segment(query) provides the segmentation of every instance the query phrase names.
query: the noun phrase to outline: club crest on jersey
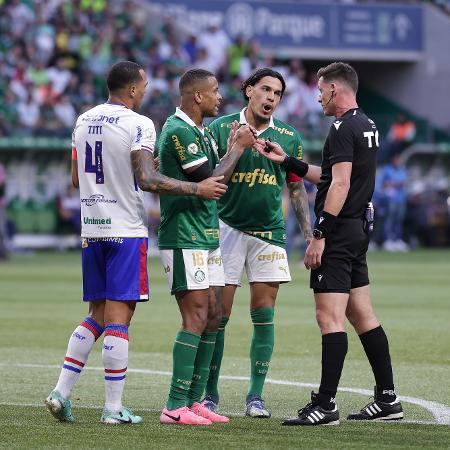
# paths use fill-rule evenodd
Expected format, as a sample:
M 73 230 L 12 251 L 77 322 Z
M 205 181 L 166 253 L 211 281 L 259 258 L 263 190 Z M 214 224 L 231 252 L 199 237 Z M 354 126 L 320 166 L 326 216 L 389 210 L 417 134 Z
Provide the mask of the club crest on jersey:
M 198 145 L 194 143 L 192 143 L 187 146 L 187 148 L 188 152 L 194 155 L 198 153 Z
M 194 277 L 196 281 L 196 282 L 200 283 L 204 281 L 206 277 L 205 272 L 200 269 L 199 269 L 195 272 Z

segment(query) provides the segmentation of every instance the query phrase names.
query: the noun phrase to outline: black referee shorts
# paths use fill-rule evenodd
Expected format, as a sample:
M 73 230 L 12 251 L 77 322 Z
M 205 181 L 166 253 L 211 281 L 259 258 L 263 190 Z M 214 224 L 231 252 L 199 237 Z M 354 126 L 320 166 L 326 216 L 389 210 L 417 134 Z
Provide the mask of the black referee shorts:
M 364 232 L 362 219 L 338 219 L 330 236 L 326 238 L 325 249 L 322 258 L 322 263 L 319 268 L 311 271 L 310 278 L 310 287 L 317 293 L 349 293 L 351 289 L 361 287 L 369 284 L 368 269 L 366 259 L 366 255 L 369 243 L 369 236 Z

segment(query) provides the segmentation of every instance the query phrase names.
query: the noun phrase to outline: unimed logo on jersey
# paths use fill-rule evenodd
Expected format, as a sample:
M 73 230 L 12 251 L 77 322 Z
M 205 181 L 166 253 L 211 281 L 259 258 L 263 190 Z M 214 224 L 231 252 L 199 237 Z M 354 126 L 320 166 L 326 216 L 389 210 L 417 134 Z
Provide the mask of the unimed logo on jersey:
M 87 217 L 86 217 L 84 217 L 83 220 L 84 224 L 90 224 L 99 225 L 108 224 L 112 224 L 112 220 L 110 217 L 108 218 Z

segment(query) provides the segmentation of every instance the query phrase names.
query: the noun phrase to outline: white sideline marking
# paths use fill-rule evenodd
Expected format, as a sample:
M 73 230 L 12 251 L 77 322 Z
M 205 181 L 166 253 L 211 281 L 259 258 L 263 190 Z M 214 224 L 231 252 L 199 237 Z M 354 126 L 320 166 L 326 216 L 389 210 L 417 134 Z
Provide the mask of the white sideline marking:
M 442 425 L 450 425 L 450 408 L 443 404 L 436 402 L 408 396 L 399 396 L 401 401 L 417 405 L 429 411 L 435 418 L 437 424 Z M 318 388 L 319 384 L 306 383 L 272 379 L 267 378 L 265 383 L 277 385 L 301 387 L 314 388 Z M 49 369 L 60 369 L 61 365 L 25 364 L 14 364 L 0 363 L 0 367 L 36 368 Z M 171 376 L 172 372 L 144 369 L 127 369 L 131 373 L 139 373 L 153 375 Z M 343 387 L 338 388 L 338 391 L 347 392 L 370 396 L 373 395 L 373 391 L 366 389 Z M 240 381 L 249 381 L 249 377 L 243 376 L 231 376 L 221 375 L 220 378 L 225 380 Z M 35 404 L 20 404 L 0 402 L 1 405 L 18 406 L 42 406 Z M 84 367 L 84 370 L 104 371 L 104 367 Z M 427 424 L 435 422 L 410 421 L 406 422 L 413 423 Z M 141 409 L 145 411 L 154 412 L 152 409 Z M 89 405 L 85 408 L 91 408 Z

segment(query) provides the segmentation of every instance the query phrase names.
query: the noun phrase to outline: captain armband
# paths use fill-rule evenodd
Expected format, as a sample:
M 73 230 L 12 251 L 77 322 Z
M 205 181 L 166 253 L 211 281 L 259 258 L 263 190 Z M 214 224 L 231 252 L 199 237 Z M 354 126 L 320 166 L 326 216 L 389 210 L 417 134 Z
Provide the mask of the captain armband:
M 286 156 L 284 160 L 281 164 L 281 165 L 286 171 L 287 172 L 292 172 L 299 176 L 303 178 L 307 173 L 309 169 L 309 165 L 303 161 L 297 159 L 297 158 L 290 156 Z
M 205 161 L 203 164 L 199 165 L 196 169 L 189 173 L 185 172 L 185 175 L 189 181 L 194 182 L 200 182 L 212 176 L 213 172 L 213 170 L 210 165 L 209 161 Z

